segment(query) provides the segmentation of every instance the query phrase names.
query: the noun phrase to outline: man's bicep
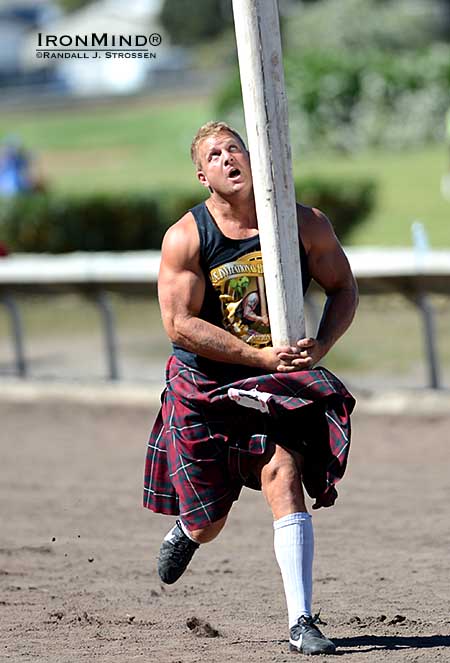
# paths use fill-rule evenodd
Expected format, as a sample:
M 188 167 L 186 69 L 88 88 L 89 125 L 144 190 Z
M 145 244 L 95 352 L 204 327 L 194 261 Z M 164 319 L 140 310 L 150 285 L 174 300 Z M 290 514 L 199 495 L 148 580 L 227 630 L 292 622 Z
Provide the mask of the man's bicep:
M 356 287 L 353 275 L 347 259 L 342 249 L 339 247 L 328 252 L 316 257 L 313 263 L 314 267 L 311 270 L 311 276 L 323 289 L 327 293 L 332 293 L 342 289 L 353 289 Z
M 188 268 L 178 269 L 174 270 L 170 265 L 161 264 L 160 273 L 158 281 L 158 293 L 161 309 L 163 314 L 180 314 L 195 315 L 199 313 L 202 304 L 204 293 L 204 280 L 201 274 Z
M 347 258 L 335 234 L 331 224 L 325 215 L 321 214 L 318 220 L 315 232 L 312 237 L 308 259 L 311 276 L 325 291 L 330 293 L 343 288 L 355 288 L 355 283 L 354 278 Z
M 198 315 L 202 306 L 205 286 L 203 274 L 199 264 L 197 247 L 195 243 L 191 241 L 190 237 L 178 232 L 170 234 L 165 238 L 162 249 L 160 270 L 158 281 L 158 294 L 163 322 L 167 332 L 172 338 L 175 333 L 177 322 L 190 316 Z

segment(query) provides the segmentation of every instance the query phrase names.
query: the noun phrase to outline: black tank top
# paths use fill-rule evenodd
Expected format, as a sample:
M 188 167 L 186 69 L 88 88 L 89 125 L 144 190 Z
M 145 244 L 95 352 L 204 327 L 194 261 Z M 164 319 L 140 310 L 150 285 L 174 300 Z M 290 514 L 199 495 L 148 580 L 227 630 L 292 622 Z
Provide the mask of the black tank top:
M 198 229 L 200 241 L 200 264 L 205 276 L 205 294 L 199 317 L 228 331 L 248 344 L 261 348 L 271 345 L 271 338 L 264 283 L 264 276 L 259 235 L 241 239 L 230 239 L 221 232 L 204 202 L 190 210 L 194 217 Z M 173 354 L 186 364 L 220 381 L 235 380 L 253 373 L 251 368 L 211 360 L 200 356 L 173 343 Z M 300 239 L 300 248 L 303 291 L 305 294 L 311 280 L 308 268 L 306 252 Z

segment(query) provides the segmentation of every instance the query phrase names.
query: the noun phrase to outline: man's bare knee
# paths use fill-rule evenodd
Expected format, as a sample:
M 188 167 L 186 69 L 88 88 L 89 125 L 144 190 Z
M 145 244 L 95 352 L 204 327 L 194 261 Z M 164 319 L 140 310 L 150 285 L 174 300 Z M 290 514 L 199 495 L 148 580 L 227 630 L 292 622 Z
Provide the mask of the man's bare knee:
M 301 476 L 300 463 L 286 452 L 275 454 L 272 458 L 261 470 L 261 484 L 264 495 L 268 503 L 272 510 L 274 518 L 276 519 L 297 511 L 306 511 Z
M 203 528 L 195 530 L 190 530 L 189 534 L 196 542 L 200 544 L 207 543 L 211 541 L 218 536 L 218 535 L 223 528 L 227 519 L 227 515 L 221 519 L 216 521 Z
M 273 459 L 266 465 L 262 468 L 261 479 L 263 485 L 267 485 L 281 482 L 285 484 L 299 479 L 299 473 L 297 468 L 293 461 L 287 461 L 285 460 L 281 461 Z

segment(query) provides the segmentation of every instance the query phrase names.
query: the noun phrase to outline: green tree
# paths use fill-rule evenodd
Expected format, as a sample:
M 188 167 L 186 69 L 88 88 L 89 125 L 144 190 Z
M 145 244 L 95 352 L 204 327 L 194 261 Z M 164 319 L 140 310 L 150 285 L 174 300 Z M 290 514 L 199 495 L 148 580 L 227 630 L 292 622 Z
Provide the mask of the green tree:
M 442 0 L 338 0 L 323 0 L 312 3 L 298 2 L 284 22 L 286 83 L 289 100 L 291 139 L 295 152 L 324 146 L 351 152 L 374 146 L 401 148 L 442 140 L 444 120 L 450 97 L 450 45 L 443 39 L 447 10 Z M 239 79 L 237 75 L 222 88 L 217 104 L 220 115 L 226 114 L 231 123 L 241 128 L 241 106 Z
M 64 10 L 68 12 L 75 11 L 87 5 L 92 3 L 93 0 L 57 0 L 57 4 Z
M 347 49 L 358 53 L 362 50 L 375 49 L 394 51 L 406 50 L 411 51 L 428 46 L 441 37 L 446 18 L 446 10 L 441 0 L 363 0 L 322 0 L 311 4 L 297 7 L 289 14 L 289 20 L 285 26 L 285 35 L 287 48 L 296 52 L 314 50 L 338 50 Z
M 230 26 L 232 18 L 231 0 L 193 0 L 165 0 L 160 15 L 160 21 L 173 43 L 184 45 L 194 45 L 203 40 L 209 40 L 217 36 Z

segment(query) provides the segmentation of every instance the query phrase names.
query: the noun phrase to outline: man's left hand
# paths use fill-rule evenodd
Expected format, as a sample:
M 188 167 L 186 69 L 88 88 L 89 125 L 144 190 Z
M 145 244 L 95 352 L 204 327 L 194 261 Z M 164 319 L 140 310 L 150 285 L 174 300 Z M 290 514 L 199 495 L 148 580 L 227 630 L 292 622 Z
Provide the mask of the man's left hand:
M 280 363 L 285 366 L 295 366 L 297 370 L 306 370 L 311 368 L 321 360 L 326 353 L 326 350 L 320 342 L 320 341 L 314 338 L 309 337 L 301 339 L 297 342 L 297 351 L 293 359 L 293 354 L 285 353 L 280 353 L 279 355 Z

